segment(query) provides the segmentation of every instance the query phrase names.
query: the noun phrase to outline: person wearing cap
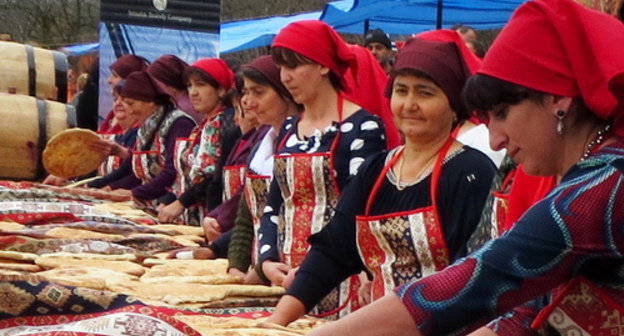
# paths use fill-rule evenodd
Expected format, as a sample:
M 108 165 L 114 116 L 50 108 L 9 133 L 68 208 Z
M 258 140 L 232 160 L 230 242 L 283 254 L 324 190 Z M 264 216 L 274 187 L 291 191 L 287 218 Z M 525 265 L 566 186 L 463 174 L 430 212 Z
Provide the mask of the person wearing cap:
M 132 72 L 139 71 L 145 71 L 150 63 L 144 58 L 140 56 L 130 54 L 126 54 L 118 58 L 110 67 L 111 75 L 107 78 L 107 82 L 112 90 L 119 82 L 126 79 Z M 116 122 L 114 119 L 114 114 L 112 109 L 107 115 L 98 128 L 98 132 L 109 132 L 113 131 L 115 132 L 119 131 L 119 127 L 115 127 Z
M 232 111 L 225 110 L 231 103 L 226 97 L 227 92 L 234 87 L 234 74 L 229 67 L 223 60 L 216 58 L 205 58 L 197 61 L 185 70 L 184 78 L 187 85 L 190 98 L 194 108 L 205 115 L 203 122 L 195 127 L 188 138 L 177 139 L 175 157 L 177 177 L 171 192 L 166 198 L 161 200 L 165 206 L 159 209 L 158 217 L 161 222 L 168 222 L 181 221 L 185 224 L 199 226 L 203 220 L 209 223 L 215 218 L 203 219 L 208 210 L 206 203 L 206 189 L 212 185 L 219 161 L 227 157 L 235 141 L 240 135 L 240 129 L 235 125 Z M 221 198 L 222 188 L 211 191 Z
M 380 119 L 345 97 L 345 91 L 358 95 L 372 95 L 377 93 L 351 89 L 344 76 L 347 71 L 358 72 L 367 70 L 357 67 L 357 56 L 351 47 L 327 24 L 318 20 L 304 20 L 289 24 L 280 31 L 272 43 L 272 58 L 280 67 L 281 80 L 296 102 L 303 105 L 303 112 L 286 120 L 280 132 L 281 139 L 274 160 L 274 170 L 267 203 L 259 229 L 259 269 L 273 284 L 282 285 L 289 271 L 299 266 L 308 250 L 307 238 L 328 223 L 341 191 L 356 173 L 361 163 L 368 157 L 386 148 L 384 126 Z M 317 313 L 336 316 L 349 310 L 343 309 L 347 295 L 343 295 L 339 300 L 331 296 L 318 307 Z M 349 289 L 349 284 L 345 283 L 340 290 L 345 294 Z M 307 43 L 314 39 L 314 44 Z
M 544 323 L 561 334 L 573 329 L 580 334 L 621 334 L 619 319 L 623 306 L 621 266 L 624 262 L 624 238 L 621 228 L 624 217 L 624 26 L 615 18 L 583 7 L 571 0 L 534 0 L 521 5 L 513 15 L 488 52 L 479 73 L 468 81 L 464 94 L 469 105 L 489 115 L 492 148 L 507 148 L 509 155 L 531 175 L 562 175 L 559 184 L 542 200 L 533 205 L 506 234 L 442 271 L 420 280 L 405 284 L 383 298 L 340 321 L 314 331 L 309 335 L 437 335 L 465 333 L 495 317 L 520 314 L 524 303 L 544 295 L 550 296 L 550 305 L 539 313 L 537 319 L 522 320 L 522 325 L 493 324 L 486 330 L 478 330 L 479 335 L 508 335 L 531 334 Z
M 367 32 L 364 38 L 364 45 L 375 57 L 386 73 L 390 73 L 393 67 L 394 59 L 394 52 L 392 48 L 392 43 L 389 37 L 383 30 L 379 29 L 372 29 Z
M 351 275 L 366 271 L 373 280 L 368 295 L 375 300 L 390 292 L 398 285 L 436 272 L 466 254 L 466 242 L 478 222 L 495 170 L 491 161 L 481 152 L 458 142 L 451 133 L 454 127 L 471 115 L 461 102 L 461 90 L 470 73 L 456 42 L 426 40 L 417 36 L 407 41 L 398 54 L 396 63 L 388 83 L 388 94 L 397 126 L 404 136 L 406 145 L 372 156 L 362 167 L 344 191 L 329 224 L 310 239 L 312 246 L 287 293 L 280 301 L 269 321 L 284 325 L 302 316 L 336 285 Z
M 175 109 L 170 96 L 163 91 L 157 81 L 150 76 L 146 71 L 136 71 L 127 76 L 120 93 L 124 107 L 132 115 L 136 117 L 139 127 L 132 155 L 125 160 L 120 167 L 107 175 L 88 184 L 89 187 L 117 189 L 117 193 L 130 195 L 135 199 L 154 209 L 157 205 L 157 199 L 167 193 L 167 188 L 171 187 L 176 177 L 173 159 L 174 145 L 178 137 L 187 137 L 195 125 L 193 119 L 182 111 Z
M 177 56 L 167 54 L 160 57 L 150 64 L 147 70 L 154 78 L 162 84 L 164 89 L 175 101 L 177 108 L 193 117 L 198 124 L 204 120 L 205 114 L 199 113 L 194 109 L 189 97 L 186 84 L 184 80 L 183 76 L 188 64 Z

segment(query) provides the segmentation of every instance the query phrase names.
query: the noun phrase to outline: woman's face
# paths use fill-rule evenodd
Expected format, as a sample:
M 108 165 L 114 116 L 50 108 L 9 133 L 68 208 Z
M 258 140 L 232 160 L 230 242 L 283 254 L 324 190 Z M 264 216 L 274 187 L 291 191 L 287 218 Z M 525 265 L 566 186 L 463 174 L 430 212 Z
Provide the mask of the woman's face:
M 293 97 L 294 101 L 300 104 L 304 104 L 316 98 L 317 89 L 323 80 L 326 79 L 329 73 L 329 69 L 321 65 L 314 63 L 310 64 L 301 64 L 294 67 L 290 67 L 283 65 L 280 66 L 280 78 L 285 87 L 286 87 Z
M 225 91 L 221 88 L 216 88 L 198 76 L 192 76 L 188 79 L 187 88 L 189 97 L 193 106 L 196 111 L 206 114 L 210 114 L 215 111 L 220 104 L 220 100 Z
M 288 105 L 270 85 L 261 85 L 248 78 L 244 77 L 244 81 L 243 100 L 246 113 L 251 113 L 255 114 L 259 124 L 266 125 L 281 125 L 286 118 L 288 113 Z
M 490 120 L 489 126 L 490 138 L 490 147 L 495 150 L 506 148 L 508 154 L 517 164 L 522 164 L 523 168 L 528 174 L 546 176 L 560 173 L 561 158 L 564 146 L 562 137 L 556 133 L 557 118 L 553 115 L 557 108 L 552 101 L 539 104 L 525 98 L 520 104 L 500 106 L 489 112 Z
M 391 98 L 391 107 L 395 122 L 399 130 L 404 134 L 407 139 L 421 143 L 436 139 L 443 134 L 450 134 L 455 114 L 451 107 L 444 91 L 433 82 L 428 79 L 412 75 L 397 75 L 393 84 Z
M 114 117 L 117 121 L 119 125 L 124 131 L 130 129 L 137 121 L 137 117 L 126 110 L 123 100 L 117 93 L 113 93 L 113 111 Z
M 246 102 L 242 98 L 240 99 L 236 98 L 232 100 L 232 104 L 235 110 L 235 122 L 240 128 L 242 133 L 245 134 L 250 130 L 257 127 L 259 123 L 257 119 L 254 111 L 248 111 L 245 106 L 246 106 Z
M 146 102 L 127 97 L 122 97 L 122 103 L 124 107 L 131 117 L 137 118 L 137 120 L 141 122 L 148 118 L 156 109 L 156 104 L 153 102 Z
M 111 73 L 109 77 L 107 78 L 107 82 L 111 88 L 114 88 L 123 78 L 119 76 L 116 72 L 111 70 Z

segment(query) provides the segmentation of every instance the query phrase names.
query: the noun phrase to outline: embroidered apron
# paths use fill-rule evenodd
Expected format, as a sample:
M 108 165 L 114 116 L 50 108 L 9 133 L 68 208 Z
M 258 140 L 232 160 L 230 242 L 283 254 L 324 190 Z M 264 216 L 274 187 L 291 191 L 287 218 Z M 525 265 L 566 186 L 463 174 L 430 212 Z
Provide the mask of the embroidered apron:
M 372 300 L 378 299 L 396 287 L 443 269 L 449 264 L 449 253 L 443 235 L 442 227 L 437 210 L 437 189 L 444 160 L 453 141 L 454 137 L 450 137 L 439 152 L 433 169 L 430 186 L 430 192 L 432 204 L 426 207 L 394 213 L 373 216 L 369 215 L 371 207 L 378 191 L 388 172 L 401 156 L 405 147 L 399 149 L 385 166 L 376 181 L 367 202 L 364 215 L 356 216 L 357 238 L 358 249 L 364 264 L 373 276 L 371 290 Z
M 531 325 L 531 329 L 539 329 L 545 321 L 562 336 L 607 336 L 624 334 L 624 324 L 622 320 L 624 313 L 624 290 L 617 288 L 601 288 L 582 276 L 577 276 L 561 287 L 554 291 L 552 303 L 541 311 Z
M 268 198 L 268 194 L 272 176 L 255 174 L 248 170 L 245 175 L 244 194 L 245 199 L 252 218 L 254 234 L 252 245 L 252 265 L 256 264 L 259 258 L 258 247 L 258 232 L 260 225 L 260 221 L 264 211 Z
M 242 187 L 245 180 L 245 173 L 247 169 L 247 165 L 242 165 L 224 166 L 222 174 L 223 176 L 223 201 L 230 200 L 235 193 Z
M 194 147 L 199 146 L 202 138 L 202 134 L 207 124 L 211 122 L 213 118 L 208 118 L 193 130 L 188 138 L 177 138 L 174 151 L 174 166 L 176 170 L 176 181 L 172 187 L 172 191 L 178 198 L 190 188 L 193 184 L 197 182 L 194 176 L 191 176 L 192 160 L 198 160 L 201 158 L 192 158 Z M 182 215 L 183 223 L 187 225 L 200 226 L 203 219 L 208 210 L 204 202 L 199 201 L 185 209 Z M 217 116 L 222 112 L 218 112 L 215 117 Z
M 97 173 L 100 176 L 104 176 L 110 173 L 116 169 L 121 165 L 122 161 L 120 157 L 112 155 L 108 155 L 104 161 L 98 168 Z M 116 136 L 123 133 L 123 131 L 118 133 L 98 133 L 103 140 L 114 141 Z
M 510 228 L 505 226 L 506 218 L 509 205 L 509 197 L 512 183 L 516 170 L 514 169 L 508 173 L 500 187 L 500 188 L 492 193 L 493 197 L 492 211 L 490 233 L 492 239 L 497 238 Z
M 333 154 L 338 144 L 341 132 L 339 125 L 329 152 L 286 154 L 275 155 L 274 164 L 274 176 L 280 188 L 284 201 L 278 221 L 278 244 L 280 251 L 280 259 L 285 263 L 294 268 L 300 266 L 310 247 L 307 241 L 308 237 L 320 231 L 329 221 L 333 217 L 340 193 L 336 178 L 336 172 L 333 166 Z M 357 291 L 358 284 L 351 287 L 349 283 L 357 280 L 356 276 L 354 280 L 348 279 L 322 300 L 313 310 L 313 315 L 336 318 L 345 315 L 351 310 L 348 306 L 353 291 Z M 339 121 L 342 122 L 342 114 L 343 98 L 338 96 L 338 105 Z M 291 135 L 293 128 L 283 139 L 280 148 Z

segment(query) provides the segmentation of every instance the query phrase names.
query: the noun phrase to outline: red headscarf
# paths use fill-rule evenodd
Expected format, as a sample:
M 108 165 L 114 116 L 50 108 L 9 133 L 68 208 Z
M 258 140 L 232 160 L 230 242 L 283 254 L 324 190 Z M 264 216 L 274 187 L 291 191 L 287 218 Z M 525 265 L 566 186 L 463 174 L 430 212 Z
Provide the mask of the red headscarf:
M 197 61 L 191 65 L 191 67 L 197 68 L 203 71 L 211 77 L 223 88 L 227 91 L 231 89 L 234 85 L 234 74 L 225 61 L 221 59 L 215 58 L 205 58 Z
M 487 53 L 479 73 L 491 76 L 536 90 L 551 94 L 570 97 L 581 96 L 588 107 L 599 117 L 606 120 L 613 120 L 613 129 L 616 134 L 624 137 L 624 105 L 622 101 L 624 96 L 624 25 L 611 16 L 588 9 L 570 0 L 534 0 L 526 3 L 519 7 Z
M 281 47 L 291 50 L 316 62 L 328 68 L 338 76 L 343 87 L 345 98 L 360 106 L 373 114 L 380 116 L 385 125 L 388 148 L 392 148 L 400 144 L 400 138 L 392 117 L 387 99 L 383 97 L 384 87 L 387 77 L 379 64 L 369 51 L 362 47 L 348 44 L 342 38 L 332 27 L 319 20 L 304 20 L 291 23 L 282 29 L 273 41 L 272 47 Z

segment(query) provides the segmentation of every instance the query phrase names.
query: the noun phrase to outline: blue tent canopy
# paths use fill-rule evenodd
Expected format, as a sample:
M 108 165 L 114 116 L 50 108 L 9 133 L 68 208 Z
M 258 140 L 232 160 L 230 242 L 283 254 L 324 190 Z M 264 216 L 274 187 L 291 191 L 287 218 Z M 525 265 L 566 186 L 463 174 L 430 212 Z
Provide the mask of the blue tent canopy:
M 409 0 L 355 0 L 354 5 L 350 9 L 339 8 L 330 3 L 326 6 L 320 19 L 328 23 L 338 31 L 344 33 L 364 34 L 367 28 L 384 30 L 387 34 L 402 34 L 406 35 L 428 30 L 436 29 L 438 14 L 438 3 L 442 5 L 442 19 L 441 26 L 447 28 L 455 24 L 466 24 L 478 29 L 490 29 L 503 27 L 515 9 L 527 0 Z
M 66 46 L 61 48 L 60 51 L 68 55 L 69 56 L 78 56 L 96 52 L 99 50 L 99 45 L 98 41 L 93 43 L 79 44 L 70 46 Z

